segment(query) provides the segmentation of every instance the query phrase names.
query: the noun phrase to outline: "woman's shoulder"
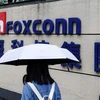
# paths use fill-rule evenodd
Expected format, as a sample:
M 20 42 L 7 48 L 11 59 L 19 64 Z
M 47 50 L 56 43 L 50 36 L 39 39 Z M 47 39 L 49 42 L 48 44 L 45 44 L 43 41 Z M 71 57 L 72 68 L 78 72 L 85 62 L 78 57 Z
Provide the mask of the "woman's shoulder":
M 28 84 L 27 82 L 23 87 L 22 100 L 37 100 L 35 99 L 36 97 L 34 93 Z
M 58 86 L 57 82 L 54 82 L 55 86 L 58 87 Z
M 29 85 L 27 84 L 29 83 L 26 83 L 23 88 L 23 91 L 27 91 L 28 92 L 32 91 Z
M 26 90 L 29 86 L 28 83 L 25 83 L 24 87 Z
M 54 81 L 55 85 L 55 89 L 56 91 L 60 91 L 59 87 L 56 81 L 55 83 Z

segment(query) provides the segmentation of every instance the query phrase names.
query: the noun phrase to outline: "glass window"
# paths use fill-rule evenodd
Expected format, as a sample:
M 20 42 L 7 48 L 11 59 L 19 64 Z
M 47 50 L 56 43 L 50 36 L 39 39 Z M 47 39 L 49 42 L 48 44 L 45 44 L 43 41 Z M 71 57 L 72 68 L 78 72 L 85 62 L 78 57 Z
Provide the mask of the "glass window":
M 0 0 L 0 5 L 8 4 L 12 4 L 20 2 L 24 2 L 33 1 L 41 1 L 39 2 L 44 1 L 48 1 L 46 2 L 51 1 L 58 1 L 56 0 Z

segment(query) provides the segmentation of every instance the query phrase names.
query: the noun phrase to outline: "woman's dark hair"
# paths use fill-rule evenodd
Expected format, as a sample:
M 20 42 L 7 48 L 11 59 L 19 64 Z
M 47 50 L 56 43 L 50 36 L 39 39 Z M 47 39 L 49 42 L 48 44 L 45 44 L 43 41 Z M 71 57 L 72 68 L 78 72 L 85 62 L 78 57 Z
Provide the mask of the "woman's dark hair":
M 22 79 L 24 85 L 25 85 L 27 76 L 27 75 L 26 73 L 23 77 L 23 81 Z
M 40 85 L 45 84 L 52 84 L 54 81 L 50 75 L 49 72 L 48 65 L 46 64 L 29 64 L 27 67 L 27 76 L 26 81 L 28 82 L 32 82 L 33 81 L 37 83 L 38 84 L 42 84 Z

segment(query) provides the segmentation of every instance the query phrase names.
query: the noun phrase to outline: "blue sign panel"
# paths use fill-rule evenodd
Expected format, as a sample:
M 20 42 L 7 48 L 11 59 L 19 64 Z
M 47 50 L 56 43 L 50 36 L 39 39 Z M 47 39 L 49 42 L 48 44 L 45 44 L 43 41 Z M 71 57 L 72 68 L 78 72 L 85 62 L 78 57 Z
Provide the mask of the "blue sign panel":
M 100 66 L 99 68 L 100 64 L 100 42 L 96 42 L 95 44 L 94 53 L 94 69 L 96 72 L 100 72 Z

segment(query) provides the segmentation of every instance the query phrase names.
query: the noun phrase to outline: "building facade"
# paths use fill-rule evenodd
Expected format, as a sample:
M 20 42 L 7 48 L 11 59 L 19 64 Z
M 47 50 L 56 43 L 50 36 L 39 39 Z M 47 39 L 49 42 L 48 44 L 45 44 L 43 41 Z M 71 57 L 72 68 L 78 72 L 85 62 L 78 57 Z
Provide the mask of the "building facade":
M 99 69 L 100 60 L 99 62 L 100 56 L 99 52 L 100 44 L 100 1 L 98 0 L 55 0 L 57 1 L 51 0 L 47 0 L 49 1 L 42 1 L 20 2 L 13 4 L 8 4 L 0 6 L 0 33 L 1 31 L 0 38 L 0 55 L 2 56 L 6 51 L 26 45 L 34 43 L 46 43 L 58 45 L 58 46 L 69 49 L 80 61 L 80 63 L 71 63 L 67 66 L 64 64 L 49 66 L 50 68 L 50 72 L 51 76 L 55 79 L 58 84 L 59 85 L 62 97 L 62 100 L 100 100 L 99 96 L 100 94 L 100 88 L 99 90 L 100 84 L 100 67 Z M 23 76 L 26 72 L 26 66 L 18 66 L 4 65 L 0 65 L 0 94 L 1 100 L 16 100 L 14 99 L 19 100 L 22 92 L 23 85 L 22 80 Z M 4 19 L 3 20 L 3 24 L 2 25 L 2 20 L 1 16 L 3 12 Z

